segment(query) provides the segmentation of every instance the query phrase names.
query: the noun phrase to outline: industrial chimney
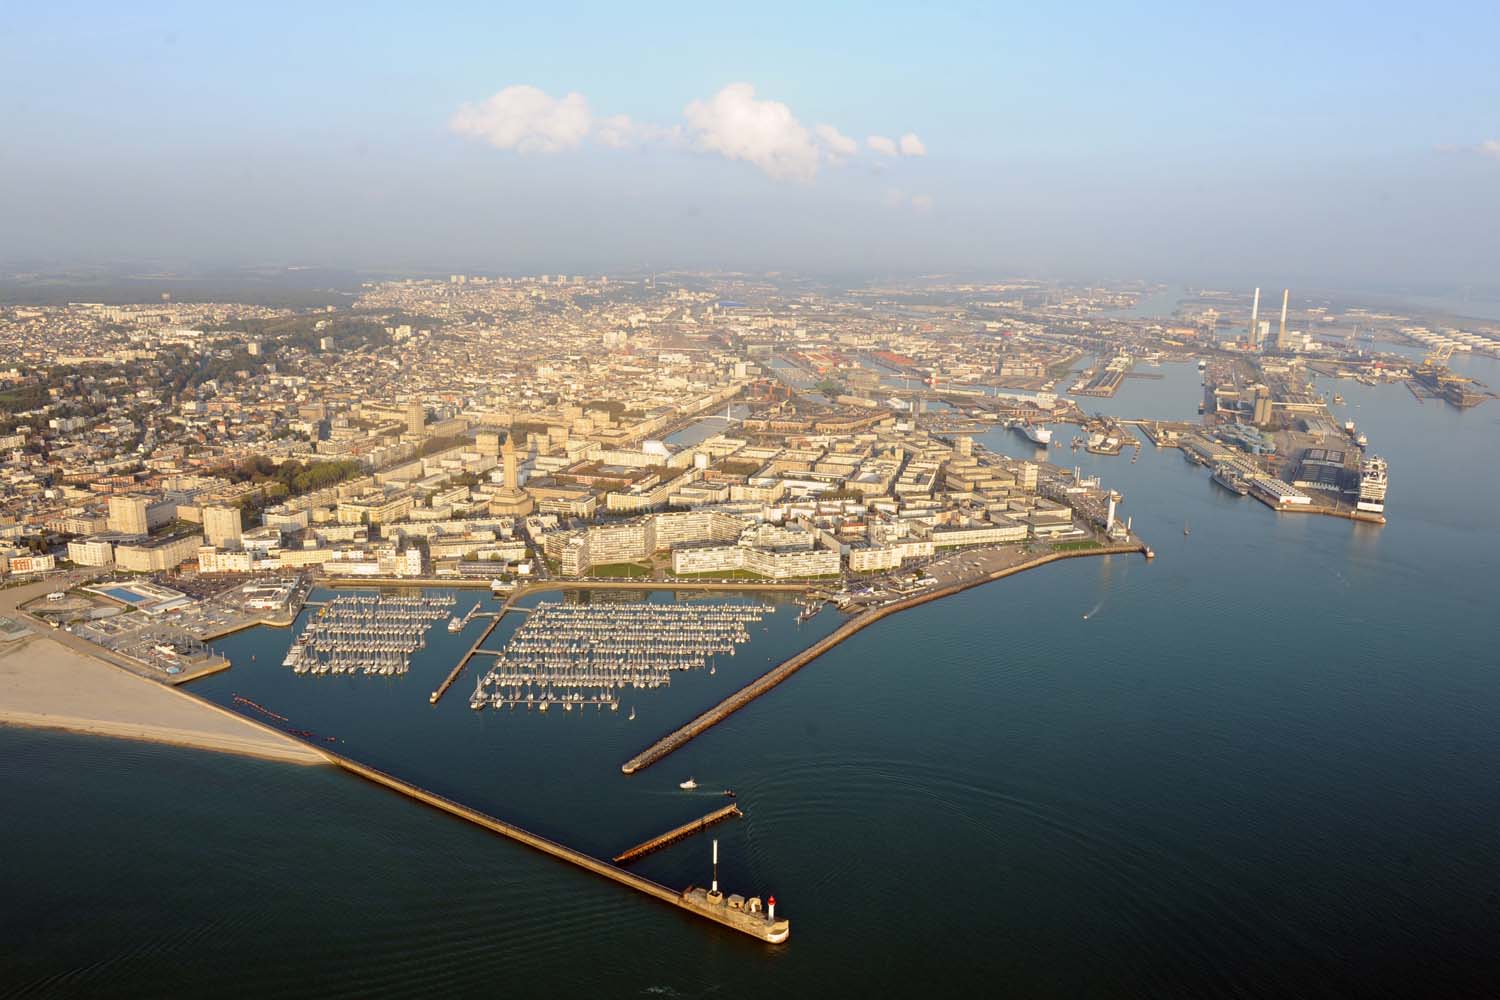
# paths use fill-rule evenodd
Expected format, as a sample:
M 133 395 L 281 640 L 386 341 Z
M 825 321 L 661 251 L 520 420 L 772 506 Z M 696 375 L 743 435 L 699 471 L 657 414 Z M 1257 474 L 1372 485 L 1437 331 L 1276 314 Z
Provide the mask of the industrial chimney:
M 1276 346 L 1278 351 L 1286 349 L 1286 324 L 1288 307 L 1289 289 L 1284 289 L 1282 309 L 1281 308 L 1280 322 Z
M 1258 307 L 1260 295 L 1260 287 L 1255 288 L 1249 331 L 1249 343 L 1252 347 L 1256 345 L 1258 333 Z

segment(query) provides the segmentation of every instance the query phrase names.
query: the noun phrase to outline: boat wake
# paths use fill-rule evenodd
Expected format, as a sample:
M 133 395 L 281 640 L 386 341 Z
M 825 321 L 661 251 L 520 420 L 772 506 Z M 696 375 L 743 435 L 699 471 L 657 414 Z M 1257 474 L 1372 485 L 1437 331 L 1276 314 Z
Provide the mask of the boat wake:
M 1089 611 L 1083 614 L 1083 620 L 1087 620 L 1098 613 L 1102 608 L 1104 602 L 1100 601 Z

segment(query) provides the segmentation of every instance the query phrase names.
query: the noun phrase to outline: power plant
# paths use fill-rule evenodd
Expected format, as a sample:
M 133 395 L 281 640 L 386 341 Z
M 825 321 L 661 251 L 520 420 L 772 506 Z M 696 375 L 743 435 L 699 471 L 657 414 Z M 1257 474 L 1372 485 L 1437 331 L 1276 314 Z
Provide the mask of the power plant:
M 1261 290 L 1258 286 L 1254 292 L 1251 315 L 1248 328 L 1247 345 L 1253 350 L 1264 350 L 1269 329 L 1269 319 L 1263 327 L 1259 317 L 1259 303 Z M 1289 348 L 1286 328 L 1289 302 L 1289 289 L 1284 289 L 1279 324 L 1274 344 L 1275 351 L 1281 352 Z

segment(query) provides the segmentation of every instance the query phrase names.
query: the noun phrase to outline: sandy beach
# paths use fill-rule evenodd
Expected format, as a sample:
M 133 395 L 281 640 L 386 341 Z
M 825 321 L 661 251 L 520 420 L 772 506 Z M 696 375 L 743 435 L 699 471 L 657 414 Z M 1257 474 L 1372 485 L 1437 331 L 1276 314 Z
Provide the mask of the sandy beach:
M 152 741 L 303 764 L 326 763 L 325 757 L 297 741 L 165 685 L 133 675 L 43 635 L 35 634 L 18 641 L 0 642 L 0 723 L 60 729 L 105 736 Z

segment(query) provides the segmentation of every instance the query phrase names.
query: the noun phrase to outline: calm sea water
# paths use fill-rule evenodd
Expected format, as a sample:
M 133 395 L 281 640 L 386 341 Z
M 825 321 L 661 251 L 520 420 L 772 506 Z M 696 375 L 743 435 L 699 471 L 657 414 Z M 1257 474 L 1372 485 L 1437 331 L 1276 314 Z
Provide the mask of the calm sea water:
M 722 882 L 735 891 L 775 893 L 795 932 L 780 950 L 743 940 L 340 773 L 115 741 L 0 728 L 0 995 L 396 996 L 416 993 L 643 996 L 972 995 L 1081 996 L 1493 995 L 1500 933 L 1500 668 L 1495 647 L 1499 403 L 1461 413 L 1394 388 L 1339 384 L 1347 412 L 1392 465 L 1387 527 L 1274 513 L 1220 489 L 1173 451 L 1076 459 L 1127 495 L 1123 508 L 1158 557 L 1075 560 L 1015 577 L 890 619 L 862 633 L 678 754 L 630 779 L 618 763 L 739 681 L 834 625 L 828 613 L 798 630 L 788 607 L 719 669 L 628 700 L 638 713 L 472 713 L 466 679 L 436 708 L 425 697 L 472 636 L 433 631 L 430 648 L 403 680 L 295 677 L 278 665 L 290 633 L 262 629 L 225 642 L 236 667 L 196 688 L 220 702 L 239 692 L 341 742 L 340 749 L 584 849 L 605 855 L 720 804 L 717 789 L 734 787 L 747 818 L 720 827 Z M 1199 384 L 1191 366 L 1163 366 L 1163 381 L 1129 380 L 1109 411 L 1192 418 Z M 674 886 L 707 879 L 707 840 L 698 837 L 647 859 L 639 870 Z M 999 431 L 985 442 L 1008 453 L 1030 454 L 1023 438 Z M 1471 358 L 1468 372 L 1500 385 L 1500 363 Z M 675 788 L 691 774 L 700 794 Z

